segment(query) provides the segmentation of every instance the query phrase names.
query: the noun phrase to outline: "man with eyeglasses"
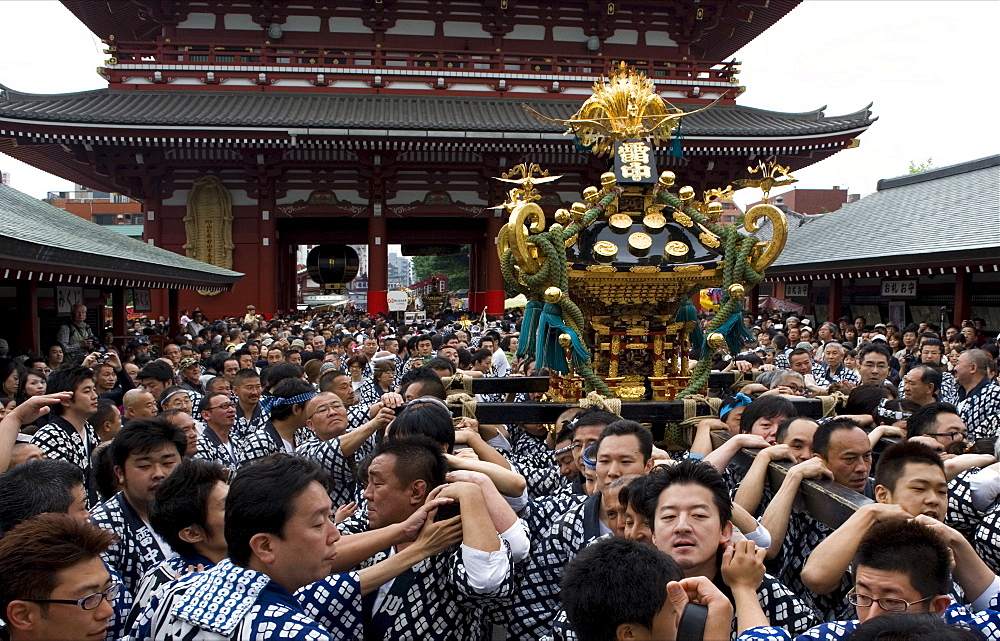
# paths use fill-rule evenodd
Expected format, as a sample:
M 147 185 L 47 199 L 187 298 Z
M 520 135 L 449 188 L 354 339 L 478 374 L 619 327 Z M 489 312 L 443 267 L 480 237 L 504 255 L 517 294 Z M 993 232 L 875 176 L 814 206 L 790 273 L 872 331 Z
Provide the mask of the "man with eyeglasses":
M 206 427 L 199 437 L 196 458 L 218 461 L 224 467 L 235 470 L 238 464 L 237 453 L 237 447 L 233 442 L 239 440 L 239 436 L 233 431 L 237 413 L 236 405 L 227 394 L 215 393 L 204 397 L 200 407 L 200 413 Z
M 883 385 L 890 374 L 890 362 L 892 357 L 889 349 L 885 344 L 877 343 L 867 343 L 860 348 L 858 357 L 859 365 L 860 385 L 872 384 Z
M 11 641 L 42 640 L 78 641 L 98 641 L 108 636 L 114 609 L 112 603 L 121 590 L 121 584 L 113 581 L 100 556 L 113 541 L 114 535 L 65 514 L 47 513 L 33 517 L 13 528 L 0 542 L 0 618 L 5 623 L 4 636 Z
M 856 608 L 857 619 L 826 622 L 796 637 L 797 641 L 817 640 L 836 641 L 847 639 L 856 628 L 869 619 L 885 615 L 912 614 L 933 614 L 942 616 L 945 622 L 969 628 L 991 640 L 1000 638 L 1000 613 L 989 608 L 997 599 L 1000 588 L 1000 577 L 995 576 L 979 559 L 956 559 L 955 570 L 969 575 L 966 592 L 970 605 L 956 604 L 949 595 L 952 585 L 952 554 L 949 539 L 957 535 L 929 516 L 920 515 L 913 519 L 892 519 L 876 523 L 862 539 L 853 563 L 854 585 L 846 600 Z M 760 626 L 745 630 L 741 639 L 766 639 L 773 641 L 792 638 L 784 629 L 768 626 Z

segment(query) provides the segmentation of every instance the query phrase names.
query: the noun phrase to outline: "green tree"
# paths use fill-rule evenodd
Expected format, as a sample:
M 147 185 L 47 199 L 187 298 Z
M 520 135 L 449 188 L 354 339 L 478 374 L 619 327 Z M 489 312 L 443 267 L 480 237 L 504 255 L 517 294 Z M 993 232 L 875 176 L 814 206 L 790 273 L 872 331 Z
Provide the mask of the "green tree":
M 930 170 L 935 168 L 933 164 L 933 159 L 929 156 L 925 163 L 917 163 L 913 161 L 909 161 L 909 173 L 914 174 L 919 173 Z
M 415 277 L 418 282 L 433 275 L 440 274 L 448 276 L 448 286 L 451 291 L 469 288 L 469 276 L 470 262 L 468 245 L 462 245 L 462 252 L 458 254 L 435 256 L 413 256 L 413 264 Z

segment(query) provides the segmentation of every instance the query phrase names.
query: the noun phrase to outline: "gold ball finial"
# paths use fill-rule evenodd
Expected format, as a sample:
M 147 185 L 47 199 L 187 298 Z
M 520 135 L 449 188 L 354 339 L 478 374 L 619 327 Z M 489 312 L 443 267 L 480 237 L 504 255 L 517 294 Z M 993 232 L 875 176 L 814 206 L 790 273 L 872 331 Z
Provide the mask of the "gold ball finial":
M 563 293 L 561 289 L 555 286 L 551 286 L 546 288 L 544 292 L 544 298 L 547 303 L 557 303 L 562 299 Z
M 572 345 L 572 337 L 567 333 L 563 333 L 558 336 L 558 343 L 561 347 L 565 349 L 569 349 Z
M 561 232 L 563 229 L 563 225 L 562 225 L 557 222 L 551 225 L 549 229 L 551 232 L 556 233 Z
M 585 188 L 583 192 L 583 196 L 587 203 L 596 203 L 600 198 L 600 194 L 598 188 L 594 186 L 590 186 Z
M 601 175 L 601 181 L 602 185 L 606 188 L 610 188 L 614 186 L 617 182 L 616 176 L 614 172 L 606 172 Z
M 675 182 L 676 177 L 673 171 L 665 171 L 660 174 L 659 181 L 662 186 L 668 187 L 672 186 Z
M 684 186 L 679 189 L 678 193 L 678 197 L 683 201 L 689 201 L 693 199 L 695 195 L 695 190 L 690 186 Z
M 574 221 L 581 221 L 583 217 L 587 210 L 587 205 L 581 202 L 577 202 L 572 204 L 571 209 L 571 219 Z
M 706 342 L 708 346 L 713 349 L 717 349 L 721 348 L 725 344 L 725 338 L 721 333 L 715 332 L 708 335 Z
M 557 209 L 554 215 L 555 221 L 560 224 L 565 225 L 569 223 L 571 219 L 570 212 L 564 208 L 559 208 L 561 209 Z
M 716 218 L 721 215 L 723 211 L 723 207 L 722 203 L 716 201 L 712 201 L 707 206 L 707 210 L 709 217 Z
M 742 299 L 745 294 L 745 289 L 743 285 L 738 283 L 734 283 L 729 288 L 729 293 L 731 298 L 738 299 Z

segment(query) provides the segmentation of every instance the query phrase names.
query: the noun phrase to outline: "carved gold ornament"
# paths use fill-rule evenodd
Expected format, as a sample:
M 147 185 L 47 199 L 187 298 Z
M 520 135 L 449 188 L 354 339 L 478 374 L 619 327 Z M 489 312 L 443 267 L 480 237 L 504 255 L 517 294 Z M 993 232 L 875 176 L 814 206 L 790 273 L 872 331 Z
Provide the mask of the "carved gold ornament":
M 699 234 L 699 240 L 705 245 L 709 247 L 716 248 L 720 246 L 719 239 L 714 235 L 706 231 Z
M 704 271 L 704 267 L 701 265 L 678 265 L 673 268 L 673 271 L 680 273 L 699 273 Z
M 648 274 L 657 273 L 661 270 L 658 266 L 654 265 L 637 265 L 630 268 L 630 272 L 635 273 L 644 274 Z
M 767 218 L 772 224 L 772 236 L 770 241 L 766 243 L 760 243 L 757 247 L 763 247 L 759 254 L 751 258 L 751 265 L 753 269 L 759 272 L 764 270 L 774 262 L 782 250 L 787 240 L 787 223 L 782 211 L 770 204 L 758 204 L 746 212 L 744 223 L 745 230 L 752 234 L 760 230 L 760 219 Z
M 590 272 L 605 273 L 610 273 L 616 271 L 616 267 L 609 265 L 587 265 L 586 270 Z
M 673 219 L 678 223 L 686 227 L 689 227 L 693 226 L 693 221 L 690 216 L 676 209 L 672 214 Z
M 525 223 L 530 223 L 530 232 L 539 233 L 545 230 L 545 222 L 544 213 L 540 206 L 534 202 L 522 202 L 515 207 L 511 213 L 509 222 L 504 226 L 508 229 L 503 241 L 508 244 L 515 256 L 517 263 L 529 274 L 536 274 L 541 267 L 541 263 L 537 260 L 533 252 L 528 249 L 535 247 L 528 239 L 529 230 Z M 498 250 L 500 246 L 498 242 Z
M 665 251 L 669 255 L 677 257 L 681 257 L 686 255 L 690 249 L 684 242 L 678 241 L 671 241 L 666 244 Z

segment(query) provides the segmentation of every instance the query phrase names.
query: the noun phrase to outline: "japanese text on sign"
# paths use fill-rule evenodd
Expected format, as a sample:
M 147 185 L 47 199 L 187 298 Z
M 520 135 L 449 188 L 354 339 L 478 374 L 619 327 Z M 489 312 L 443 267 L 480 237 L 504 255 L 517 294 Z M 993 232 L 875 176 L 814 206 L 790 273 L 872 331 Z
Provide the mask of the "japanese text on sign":
M 615 151 L 615 170 L 620 182 L 653 182 L 656 176 L 655 159 L 652 154 L 652 148 L 644 141 L 625 141 L 617 144 Z
M 881 285 L 882 287 L 881 295 L 884 297 L 917 297 L 917 280 L 894 280 L 892 281 L 882 281 Z
M 82 287 L 68 287 L 56 286 L 56 299 L 57 313 L 61 315 L 66 315 L 70 314 L 74 305 L 80 304 L 84 303 Z
M 785 284 L 785 297 L 805 297 L 809 295 L 809 284 Z

